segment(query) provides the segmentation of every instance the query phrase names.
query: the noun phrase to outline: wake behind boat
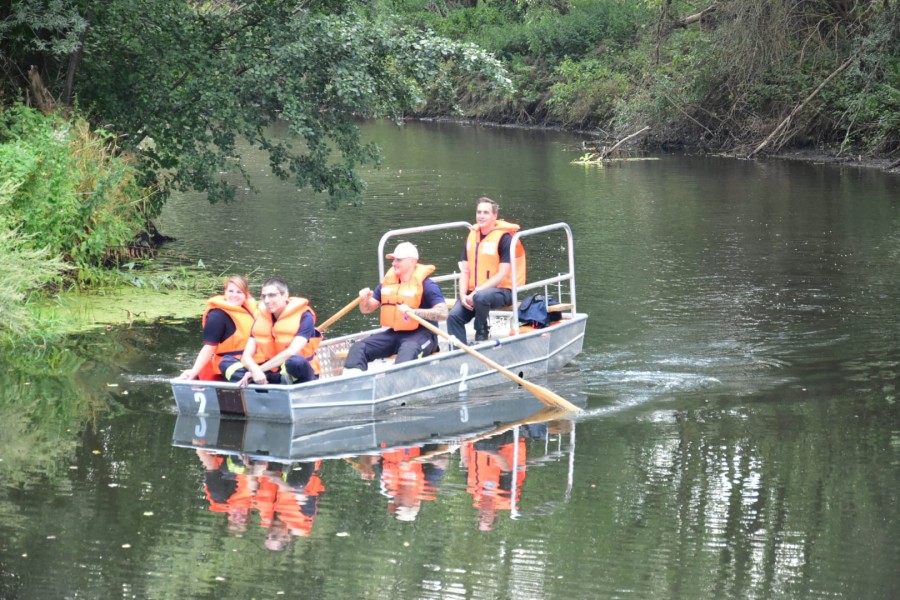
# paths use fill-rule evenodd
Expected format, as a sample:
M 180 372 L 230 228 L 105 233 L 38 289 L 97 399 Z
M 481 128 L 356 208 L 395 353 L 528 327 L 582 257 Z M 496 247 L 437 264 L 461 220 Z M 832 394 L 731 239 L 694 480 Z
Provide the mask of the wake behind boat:
M 560 273 L 532 281 L 521 287 L 512 284 L 513 306 L 491 312 L 490 339 L 470 346 L 474 353 L 459 349 L 444 337 L 440 338 L 440 351 L 425 358 L 398 364 L 389 359 L 371 362 L 367 371 L 351 375 L 343 375 L 343 363 L 349 349 L 354 342 L 377 332 L 378 328 L 323 341 L 316 352 L 322 369 L 319 380 L 291 385 L 251 385 L 241 389 L 237 383 L 208 381 L 170 380 L 179 415 L 221 416 L 291 422 L 301 419 L 341 418 L 349 415 L 374 416 L 392 407 L 463 394 L 467 391 L 510 383 L 510 375 L 531 382 L 562 368 L 582 351 L 587 314 L 577 312 L 573 239 L 570 227 L 565 222 L 516 232 L 512 244 L 521 239 L 529 246 L 558 249 L 565 264 Z M 518 314 L 520 302 L 536 293 L 560 302 L 548 308 L 560 318 L 547 327 L 535 329 L 520 324 Z M 383 279 L 385 247 L 392 238 L 452 229 L 467 234 L 472 226 L 464 221 L 392 230 L 383 235 L 378 247 L 379 279 Z M 441 285 L 447 298 L 458 298 L 460 273 L 436 273 L 431 277 Z M 512 270 L 516 268 L 516 256 L 511 256 Z M 447 332 L 443 322 L 440 331 Z

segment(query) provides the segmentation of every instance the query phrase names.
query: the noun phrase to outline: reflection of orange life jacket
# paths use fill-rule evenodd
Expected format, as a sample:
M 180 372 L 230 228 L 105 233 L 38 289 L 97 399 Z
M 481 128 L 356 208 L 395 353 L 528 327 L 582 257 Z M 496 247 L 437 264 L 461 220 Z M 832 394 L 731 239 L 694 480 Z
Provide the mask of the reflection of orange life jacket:
M 487 496 L 493 497 L 494 505 L 497 509 L 510 510 L 513 502 L 512 489 L 501 489 L 501 481 L 502 471 L 495 456 L 488 452 L 476 449 L 474 444 L 466 444 L 464 450 L 468 461 L 467 490 L 473 497 L 474 501 L 473 505 L 478 508 Z M 524 438 L 520 437 L 517 442 L 518 446 L 518 463 L 513 465 L 515 446 L 512 442 L 504 445 L 496 452 L 506 457 L 509 464 L 513 466 L 513 472 L 510 477 L 515 477 L 515 502 L 520 498 L 522 486 L 526 475 L 526 449 Z
M 310 307 L 307 299 L 298 297 L 291 297 L 279 317 L 273 322 L 273 316 L 264 306 L 260 307 L 259 314 L 252 327 L 252 334 L 256 341 L 258 351 L 264 356 L 262 362 L 270 359 L 289 346 L 297 335 L 303 314 L 308 311 L 315 317 L 315 313 Z M 315 355 L 316 349 L 321 341 L 321 337 L 315 337 L 308 340 L 299 353 L 309 361 L 316 375 L 320 374 L 320 367 Z
M 294 492 L 288 492 L 281 490 L 276 497 L 274 507 L 275 512 L 291 531 L 293 535 L 304 537 L 309 536 L 317 514 L 318 501 L 317 497 L 326 489 L 318 475 L 313 475 L 301 493 L 307 497 L 305 501 Z M 312 514 L 305 514 L 301 508 L 309 502 L 313 505 Z
M 424 464 L 411 460 L 421 455 L 421 448 L 414 447 L 404 449 L 382 452 L 382 482 L 385 491 L 390 497 L 394 498 L 400 495 L 418 500 L 435 500 L 436 488 L 425 480 Z
M 389 269 L 381 283 L 381 301 L 380 324 L 396 331 L 412 331 L 419 327 L 418 322 L 405 316 L 395 308 L 400 304 L 405 304 L 411 308 L 419 308 L 424 292 L 424 281 L 435 269 L 434 265 L 417 264 L 409 281 L 402 284 L 393 268 Z
M 513 235 L 520 229 L 519 225 L 500 220 L 495 223 L 495 228 L 478 242 L 479 230 L 477 225 L 470 231 L 466 244 L 466 253 L 469 269 L 468 291 L 473 290 L 498 272 L 500 266 L 499 243 L 503 235 L 507 233 Z M 517 286 L 524 286 L 526 282 L 526 260 L 525 251 L 521 241 L 517 241 L 514 251 L 515 252 L 516 270 L 515 277 Z M 512 275 L 511 273 L 495 287 L 511 289 L 512 285 Z
M 315 519 L 315 514 L 307 515 L 302 512 L 301 503 L 305 503 L 300 494 L 310 497 L 317 497 L 325 491 L 325 487 L 318 475 L 314 473 L 302 491 L 287 490 L 280 487 L 277 483 L 266 477 L 259 478 L 259 487 L 253 500 L 253 506 L 259 513 L 261 526 L 266 528 L 271 527 L 276 515 L 290 528 L 295 535 L 303 536 L 308 535 Z
M 250 488 L 248 476 L 245 474 L 240 473 L 235 474 L 236 486 L 235 490 L 224 502 L 215 500 L 206 485 L 204 485 L 204 490 L 210 505 L 210 512 L 223 512 L 227 513 L 238 512 L 249 512 L 251 504 L 253 493 Z M 221 456 L 215 456 L 216 465 L 221 468 L 222 463 L 226 460 Z
M 229 355 L 240 356 L 249 338 L 253 322 L 258 313 L 256 302 L 248 297 L 243 305 L 238 306 L 228 303 L 223 295 L 218 295 L 209 299 L 202 318 L 202 326 L 205 327 L 209 312 L 214 309 L 219 309 L 224 311 L 234 323 L 236 330 L 233 334 L 218 344 L 211 361 L 212 375 L 221 375 L 220 362 L 224 356 Z M 200 375 L 206 372 L 204 367 Z M 208 378 L 200 376 L 200 380 Z M 262 355 L 258 353 L 257 359 Z

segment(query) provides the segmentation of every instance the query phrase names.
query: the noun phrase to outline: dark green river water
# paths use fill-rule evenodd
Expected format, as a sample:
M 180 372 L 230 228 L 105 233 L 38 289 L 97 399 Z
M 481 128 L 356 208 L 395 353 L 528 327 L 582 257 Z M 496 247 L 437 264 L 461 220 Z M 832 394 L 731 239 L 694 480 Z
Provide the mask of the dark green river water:
M 460 445 L 426 445 L 424 461 L 348 451 L 337 458 L 285 466 L 218 457 L 176 444 L 175 406 L 166 379 L 189 365 L 200 345 L 199 319 L 135 325 L 85 334 L 26 373 L 0 373 L 0 598 L 331 598 L 335 599 L 742 598 L 895 598 L 900 588 L 900 412 L 896 401 L 900 363 L 900 178 L 877 172 L 820 165 L 667 155 L 597 167 L 574 166 L 582 140 L 568 134 L 413 122 L 401 129 L 385 124 L 366 124 L 364 134 L 384 147 L 384 168 L 369 173 L 364 206 L 326 210 L 324 199 L 276 180 L 256 155 L 247 164 L 260 195 L 242 194 L 229 206 L 212 206 L 196 196 L 174 197 L 158 225 L 177 239 L 166 248 L 166 261 L 203 264 L 214 273 L 249 273 L 255 292 L 266 276 L 280 275 L 325 318 L 347 304 L 361 287 L 377 284 L 377 242 L 387 229 L 474 218 L 474 199 L 486 194 L 501 204 L 501 217 L 531 227 L 565 221 L 574 229 L 578 308 L 590 315 L 583 352 L 572 365 L 540 383 L 587 408 L 575 418 L 525 425 Z M 449 414 L 491 406 L 516 407 L 524 420 L 541 406 L 526 392 L 508 387 L 450 405 Z M 454 264 L 463 241 L 451 235 L 420 241 L 422 257 L 441 266 Z M 354 311 L 331 328 L 334 335 L 370 326 L 374 321 Z M 274 513 L 260 492 L 277 488 L 290 506 Z M 238 426 L 218 436 L 237 449 L 252 433 Z M 533 247 L 528 262 L 542 263 L 542 247 Z M 490 496 L 492 485 L 516 492 Z M 271 441 L 288 432 L 263 432 Z M 490 463 L 497 472 L 476 477 Z

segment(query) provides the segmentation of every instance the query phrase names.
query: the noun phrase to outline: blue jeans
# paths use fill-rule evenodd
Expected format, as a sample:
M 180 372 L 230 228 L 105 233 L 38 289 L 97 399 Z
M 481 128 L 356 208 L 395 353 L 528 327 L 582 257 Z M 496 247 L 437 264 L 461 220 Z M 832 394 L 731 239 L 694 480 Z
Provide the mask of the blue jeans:
M 490 310 L 509 306 L 512 302 L 512 294 L 510 289 L 500 288 L 489 288 L 476 293 L 473 300 L 474 311 L 466 308 L 461 301 L 457 301 L 450 313 L 447 322 L 447 329 L 449 334 L 455 337 L 461 342 L 466 343 L 466 336 L 465 325 L 474 318 L 474 326 L 477 337 L 487 338 L 489 334 L 488 318 Z

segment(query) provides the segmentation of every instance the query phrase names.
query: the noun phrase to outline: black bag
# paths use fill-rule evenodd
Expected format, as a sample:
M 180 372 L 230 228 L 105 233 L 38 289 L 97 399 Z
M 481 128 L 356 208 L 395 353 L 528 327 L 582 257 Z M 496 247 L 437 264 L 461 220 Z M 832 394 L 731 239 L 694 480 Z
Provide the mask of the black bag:
M 560 303 L 551 297 L 546 297 L 541 294 L 533 294 L 524 298 L 519 305 L 518 314 L 520 325 L 526 325 L 531 326 L 537 329 L 544 328 L 561 319 L 562 317 L 561 313 L 548 311 L 548 307 Z

